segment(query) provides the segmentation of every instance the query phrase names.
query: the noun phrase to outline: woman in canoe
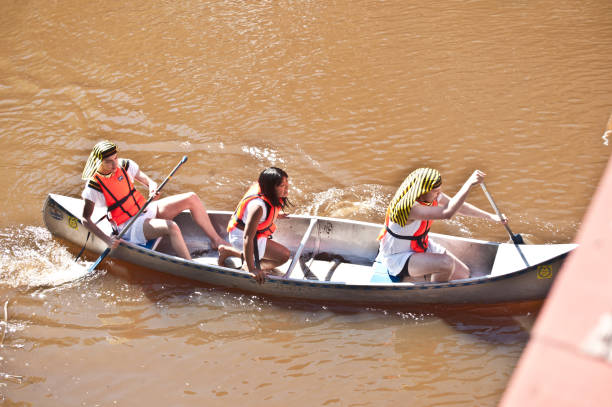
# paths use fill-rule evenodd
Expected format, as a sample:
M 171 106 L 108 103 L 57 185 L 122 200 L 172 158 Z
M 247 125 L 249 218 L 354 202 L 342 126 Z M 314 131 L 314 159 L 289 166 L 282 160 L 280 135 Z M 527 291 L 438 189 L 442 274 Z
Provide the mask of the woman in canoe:
M 438 170 L 427 168 L 419 168 L 411 173 L 404 181 L 397 191 L 386 212 L 385 225 L 378 238 L 380 242 L 379 254 L 377 260 L 385 265 L 392 280 L 397 282 L 406 281 L 421 281 L 442 282 L 468 278 L 470 274 L 469 267 L 448 250 L 430 239 L 428 235 L 433 219 L 450 219 L 457 214 L 487 219 L 498 222 L 507 222 L 506 218 L 501 219 L 495 214 L 487 212 L 465 202 L 471 188 L 481 183 L 485 174 L 477 169 L 454 196 L 450 197 L 441 191 L 442 179 Z
M 120 241 L 114 236 L 107 236 L 91 218 L 96 205 L 106 208 L 110 219 L 118 234 L 128 224 L 130 219 L 138 212 L 146 200 L 134 187 L 134 179 L 147 187 L 150 195 L 157 193 L 157 183 L 144 173 L 134 161 L 127 159 L 118 159 L 117 146 L 108 140 L 95 144 L 81 177 L 87 182 L 81 196 L 85 201 L 83 213 L 83 225 L 110 247 L 116 248 Z M 168 235 L 172 246 L 177 255 L 187 259 L 191 257 L 180 230 L 172 219 L 184 210 L 189 210 L 196 222 L 210 239 L 213 248 L 226 243 L 216 232 L 200 199 L 194 192 L 188 192 L 153 201 L 136 220 L 122 238 L 136 244 L 145 244 L 148 240 Z
M 220 245 L 219 250 L 219 257 L 218 264 L 223 266 L 227 258 L 231 256 L 242 258 L 248 270 L 260 284 L 264 282 L 266 273 L 274 268 L 283 264 L 290 258 L 290 251 L 283 245 L 271 239 L 276 227 L 275 223 L 280 211 L 285 209 L 288 204 L 287 198 L 289 185 L 287 172 L 275 167 L 270 167 L 261 172 L 258 181 L 251 186 L 239 203 L 228 224 L 229 240 L 232 246 Z

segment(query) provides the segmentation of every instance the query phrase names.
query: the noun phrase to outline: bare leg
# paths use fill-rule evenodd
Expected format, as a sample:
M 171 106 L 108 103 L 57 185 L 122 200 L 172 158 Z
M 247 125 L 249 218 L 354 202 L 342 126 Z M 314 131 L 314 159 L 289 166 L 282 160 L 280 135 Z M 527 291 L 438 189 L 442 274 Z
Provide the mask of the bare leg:
M 408 275 L 402 279 L 402 282 L 410 282 L 415 283 L 424 282 L 428 282 L 430 281 L 427 275 L 415 277 Z
M 291 253 L 286 247 L 272 240 L 268 240 L 266 243 L 266 247 L 264 257 L 260 259 L 260 266 L 262 270 L 268 271 L 283 264 L 289 260 Z M 241 257 L 243 253 L 242 251 L 232 246 L 226 245 L 220 245 L 218 249 L 219 251 L 219 257 L 218 264 L 222 267 L 228 257 Z M 244 267 L 246 267 L 246 263 L 245 261 Z
M 260 262 L 261 268 L 263 270 L 271 270 L 283 264 L 288 261 L 291 255 L 290 251 L 283 245 L 272 240 L 268 240 L 266 244 L 265 254 L 264 255 Z
M 431 282 L 445 282 L 458 279 L 468 278 L 470 271 L 468 267 L 455 256 L 448 251 L 442 254 L 432 253 L 416 253 L 412 255 L 408 264 L 408 271 L 410 276 L 414 278 L 421 278 L 431 273 Z
M 446 253 L 449 256 L 454 260 L 454 269 L 453 273 L 450 277 L 449 281 L 454 280 L 465 279 L 470 277 L 471 272 L 468 266 L 464 263 L 451 252 L 447 250 Z
M 185 243 L 180 229 L 176 223 L 171 220 L 155 218 L 146 220 L 143 225 L 143 230 L 145 237 L 147 240 L 167 235 L 170 239 L 171 245 L 178 256 L 191 261 L 191 256 Z
M 159 218 L 172 220 L 180 213 L 185 210 L 189 210 L 194 220 L 211 240 L 211 245 L 213 249 L 217 249 L 221 245 L 229 245 L 225 240 L 218 235 L 212 224 L 204 206 L 198 196 L 192 192 L 188 192 L 163 198 L 157 201 Z

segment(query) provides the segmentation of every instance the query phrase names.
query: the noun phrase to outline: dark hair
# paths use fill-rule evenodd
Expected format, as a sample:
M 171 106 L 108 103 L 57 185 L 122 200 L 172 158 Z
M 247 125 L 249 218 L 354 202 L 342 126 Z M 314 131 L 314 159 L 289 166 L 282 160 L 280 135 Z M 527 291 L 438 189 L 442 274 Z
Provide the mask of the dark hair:
M 288 178 L 288 174 L 282 169 L 275 167 L 269 167 L 260 173 L 258 181 L 262 194 L 275 206 L 280 206 L 283 210 L 289 204 L 288 200 L 276 195 L 275 187 L 279 186 L 282 182 L 284 178 Z

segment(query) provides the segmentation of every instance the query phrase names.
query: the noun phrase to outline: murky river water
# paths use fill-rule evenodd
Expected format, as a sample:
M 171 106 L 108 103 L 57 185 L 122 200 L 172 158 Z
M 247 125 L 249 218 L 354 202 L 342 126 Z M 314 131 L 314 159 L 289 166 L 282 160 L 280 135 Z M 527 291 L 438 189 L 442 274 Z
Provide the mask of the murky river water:
M 158 405 L 312 405 L 343 406 L 413 405 L 496 406 L 526 342 L 540 304 L 493 307 L 428 308 L 391 310 L 289 303 L 201 286 L 114 261 L 93 276 L 83 276 L 86 263 L 73 263 L 75 250 L 51 238 L 41 222 L 41 207 L 48 192 L 78 196 L 82 187 L 80 173 L 92 145 L 105 137 L 117 141 L 122 155 L 136 160 L 148 174 L 160 181 L 185 153 L 190 160 L 166 187 L 166 194 L 194 190 L 209 208 L 231 210 L 261 169 L 271 165 L 282 167 L 291 175 L 293 212 L 381 222 L 386 204 L 405 176 L 417 166 L 434 166 L 443 172 L 446 192 L 454 193 L 475 167 L 486 171 L 488 188 L 510 220 L 511 227 L 535 244 L 572 242 L 611 151 L 604 134 L 612 106 L 612 3 L 608 1 L 544 1 L 540 2 L 454 1 L 432 4 L 397 1 L 128 1 L 3 1 L 0 5 L 0 198 L 0 297 L 3 307 L 0 389 L 5 405 L 67 406 Z M 508 238 L 501 226 L 460 217 L 434 226 L 436 232 L 504 241 Z M 468 200 L 486 209 L 489 203 L 476 189 Z

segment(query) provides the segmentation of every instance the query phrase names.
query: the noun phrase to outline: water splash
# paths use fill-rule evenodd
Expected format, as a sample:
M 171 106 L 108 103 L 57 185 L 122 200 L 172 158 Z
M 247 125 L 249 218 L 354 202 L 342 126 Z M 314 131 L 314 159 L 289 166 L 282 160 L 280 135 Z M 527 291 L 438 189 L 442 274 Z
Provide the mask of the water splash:
M 273 165 L 277 165 L 284 164 L 285 160 L 280 156 L 279 152 L 273 149 L 253 147 L 243 146 L 242 151 L 260 161 L 266 161 Z
M 313 202 L 306 209 L 306 213 L 312 215 L 336 217 L 379 222 L 383 219 L 389 195 L 383 191 L 381 187 L 377 185 L 358 185 L 340 189 L 334 187 L 325 191 L 311 194 L 312 196 L 307 197 L 307 202 Z
M 74 257 L 65 247 L 56 242 L 45 228 L 29 226 L 0 229 L 0 285 L 16 288 L 26 288 L 53 287 L 77 280 L 87 275 L 89 263 L 81 261 L 75 262 Z

